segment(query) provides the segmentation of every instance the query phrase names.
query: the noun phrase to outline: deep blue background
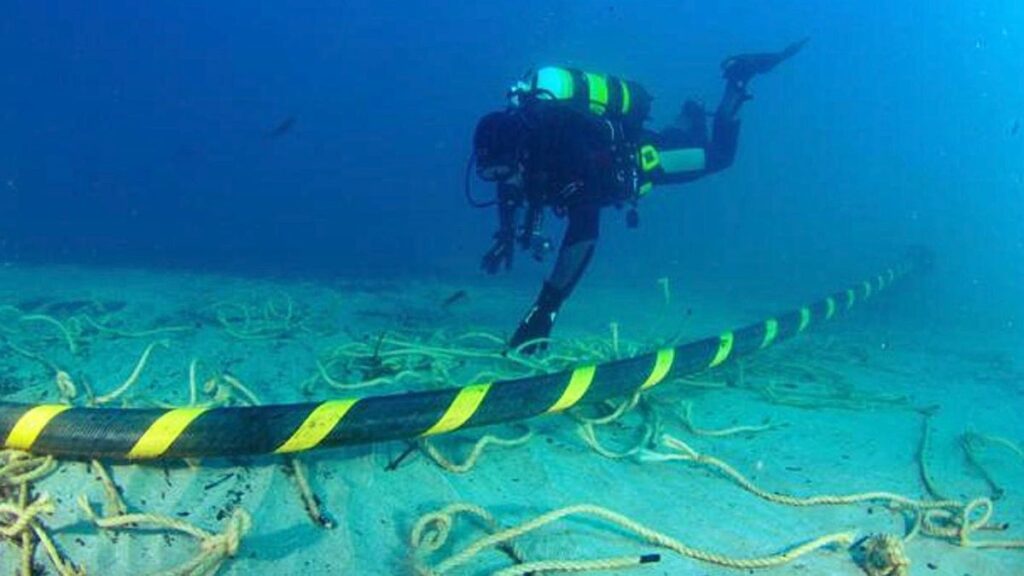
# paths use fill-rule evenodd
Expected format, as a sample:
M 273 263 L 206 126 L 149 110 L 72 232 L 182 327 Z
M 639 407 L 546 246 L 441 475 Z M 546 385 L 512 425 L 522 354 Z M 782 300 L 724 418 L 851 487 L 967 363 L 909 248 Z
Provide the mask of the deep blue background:
M 757 274 L 783 270 L 825 274 L 873 269 L 910 242 L 929 244 L 965 284 L 1013 301 L 1024 270 L 1024 134 L 1010 135 L 1012 123 L 1024 115 L 1024 4 L 1012 0 L 865 2 L 615 1 L 419 2 L 37 2 L 7 0 L 0 32 L 0 260 L 170 266 L 250 273 L 344 275 L 473 274 L 493 226 L 493 215 L 472 210 L 463 204 L 461 183 L 471 130 L 478 115 L 502 105 L 505 87 L 531 66 L 555 62 L 634 78 L 656 95 L 654 126 L 669 120 L 683 98 L 694 93 L 714 105 L 721 90 L 717 63 L 730 52 L 777 49 L 804 34 L 813 37 L 804 54 L 752 86 L 756 98 L 746 109 L 738 163 L 731 171 L 689 186 L 659 190 L 643 204 L 641 229 L 625 231 L 620 213 L 608 212 L 593 278 L 610 278 L 678 269 Z M 292 131 L 277 139 L 265 135 L 288 116 L 297 118 Z M 515 274 L 535 279 L 547 268 L 523 264 Z

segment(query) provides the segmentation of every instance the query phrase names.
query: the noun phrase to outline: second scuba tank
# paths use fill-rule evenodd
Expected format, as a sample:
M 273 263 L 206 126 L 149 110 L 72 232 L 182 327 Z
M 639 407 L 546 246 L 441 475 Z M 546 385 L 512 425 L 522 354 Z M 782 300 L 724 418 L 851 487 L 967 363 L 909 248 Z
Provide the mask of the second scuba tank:
M 518 107 L 532 100 L 548 100 L 561 101 L 599 116 L 621 121 L 632 128 L 639 128 L 648 117 L 652 98 L 640 84 L 613 76 L 582 71 L 576 69 L 548 66 L 530 72 L 508 92 L 511 105 Z

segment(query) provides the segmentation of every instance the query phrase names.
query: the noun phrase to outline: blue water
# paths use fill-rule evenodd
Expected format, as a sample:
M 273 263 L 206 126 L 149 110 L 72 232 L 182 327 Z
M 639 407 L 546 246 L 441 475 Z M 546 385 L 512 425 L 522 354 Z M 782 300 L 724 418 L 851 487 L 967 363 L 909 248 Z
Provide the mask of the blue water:
M 751 85 L 756 99 L 744 109 L 739 158 L 732 169 L 707 181 L 662 190 L 644 206 L 640 233 L 624 233 L 621 215 L 607 214 L 594 274 L 661 266 L 674 260 L 732 262 L 737 266 L 777 266 L 790 256 L 801 262 L 877 260 L 909 243 L 925 243 L 987 284 L 1007 289 L 1022 272 L 1024 134 L 1010 135 L 1010 128 L 1024 113 L 1023 8 L 1016 2 L 903 2 L 882 7 L 847 1 L 808 5 L 802 2 L 537 2 L 449 7 L 417 2 L 271 3 L 227 2 L 165 5 L 7 2 L 0 30 L 0 184 L 0 257 L 7 261 L 59 261 L 330 274 L 473 270 L 491 232 L 493 215 L 468 209 L 462 199 L 461 180 L 473 125 L 480 115 L 503 105 L 504 90 L 528 68 L 547 63 L 569 64 L 637 79 L 656 96 L 652 127 L 668 122 L 685 96 L 700 95 L 713 106 L 721 90 L 717 63 L 732 52 L 774 50 L 804 34 L 813 38 L 802 55 Z M 265 135 L 291 116 L 293 129 L 276 139 Z

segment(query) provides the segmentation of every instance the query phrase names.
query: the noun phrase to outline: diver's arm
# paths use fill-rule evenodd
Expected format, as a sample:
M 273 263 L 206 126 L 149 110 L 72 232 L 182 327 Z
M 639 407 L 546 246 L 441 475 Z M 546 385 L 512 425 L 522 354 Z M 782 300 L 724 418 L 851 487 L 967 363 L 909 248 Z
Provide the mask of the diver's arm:
M 521 189 L 517 186 L 503 182 L 498 184 L 497 189 L 497 194 L 498 220 L 499 226 L 496 235 L 514 235 L 517 224 L 518 214 L 523 202 L 523 195 Z
M 518 213 L 523 201 L 523 195 L 521 189 L 514 185 L 506 183 L 499 183 L 497 189 L 498 229 L 493 236 L 494 241 L 491 247 L 481 260 L 481 268 L 489 274 L 496 274 L 503 266 L 506 270 L 511 267 L 514 251 L 514 243 L 518 217 Z

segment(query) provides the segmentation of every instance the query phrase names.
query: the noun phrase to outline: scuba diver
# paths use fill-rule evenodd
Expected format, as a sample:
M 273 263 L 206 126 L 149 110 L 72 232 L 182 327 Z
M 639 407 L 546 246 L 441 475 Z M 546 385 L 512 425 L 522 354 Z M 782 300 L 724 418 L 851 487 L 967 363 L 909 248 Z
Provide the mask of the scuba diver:
M 475 200 L 469 192 L 469 166 L 466 175 L 466 195 L 473 207 L 497 206 L 498 226 L 493 245 L 482 258 L 481 266 L 489 275 L 510 268 L 517 245 L 539 261 L 553 246 L 541 231 L 546 208 L 568 221 L 554 267 L 533 304 L 509 341 L 510 348 L 528 354 L 544 348 L 559 310 L 580 279 L 592 257 L 599 232 L 600 211 L 605 206 L 628 207 L 627 226 L 634 227 L 639 223 L 635 204 L 655 186 L 688 182 L 730 167 L 735 156 L 740 125 L 738 115 L 744 103 L 751 98 L 746 86 L 754 76 L 767 72 L 799 51 L 808 39 L 802 39 L 775 53 L 744 54 L 727 58 L 721 64 L 726 89 L 708 127 L 708 113 L 699 101 L 687 100 L 673 125 L 658 133 L 644 128 L 652 99 L 641 85 L 617 77 L 558 67 L 545 67 L 532 72 L 510 89 L 508 108 L 482 116 L 476 127 L 470 164 L 480 179 L 496 184 L 496 198 L 488 203 Z

